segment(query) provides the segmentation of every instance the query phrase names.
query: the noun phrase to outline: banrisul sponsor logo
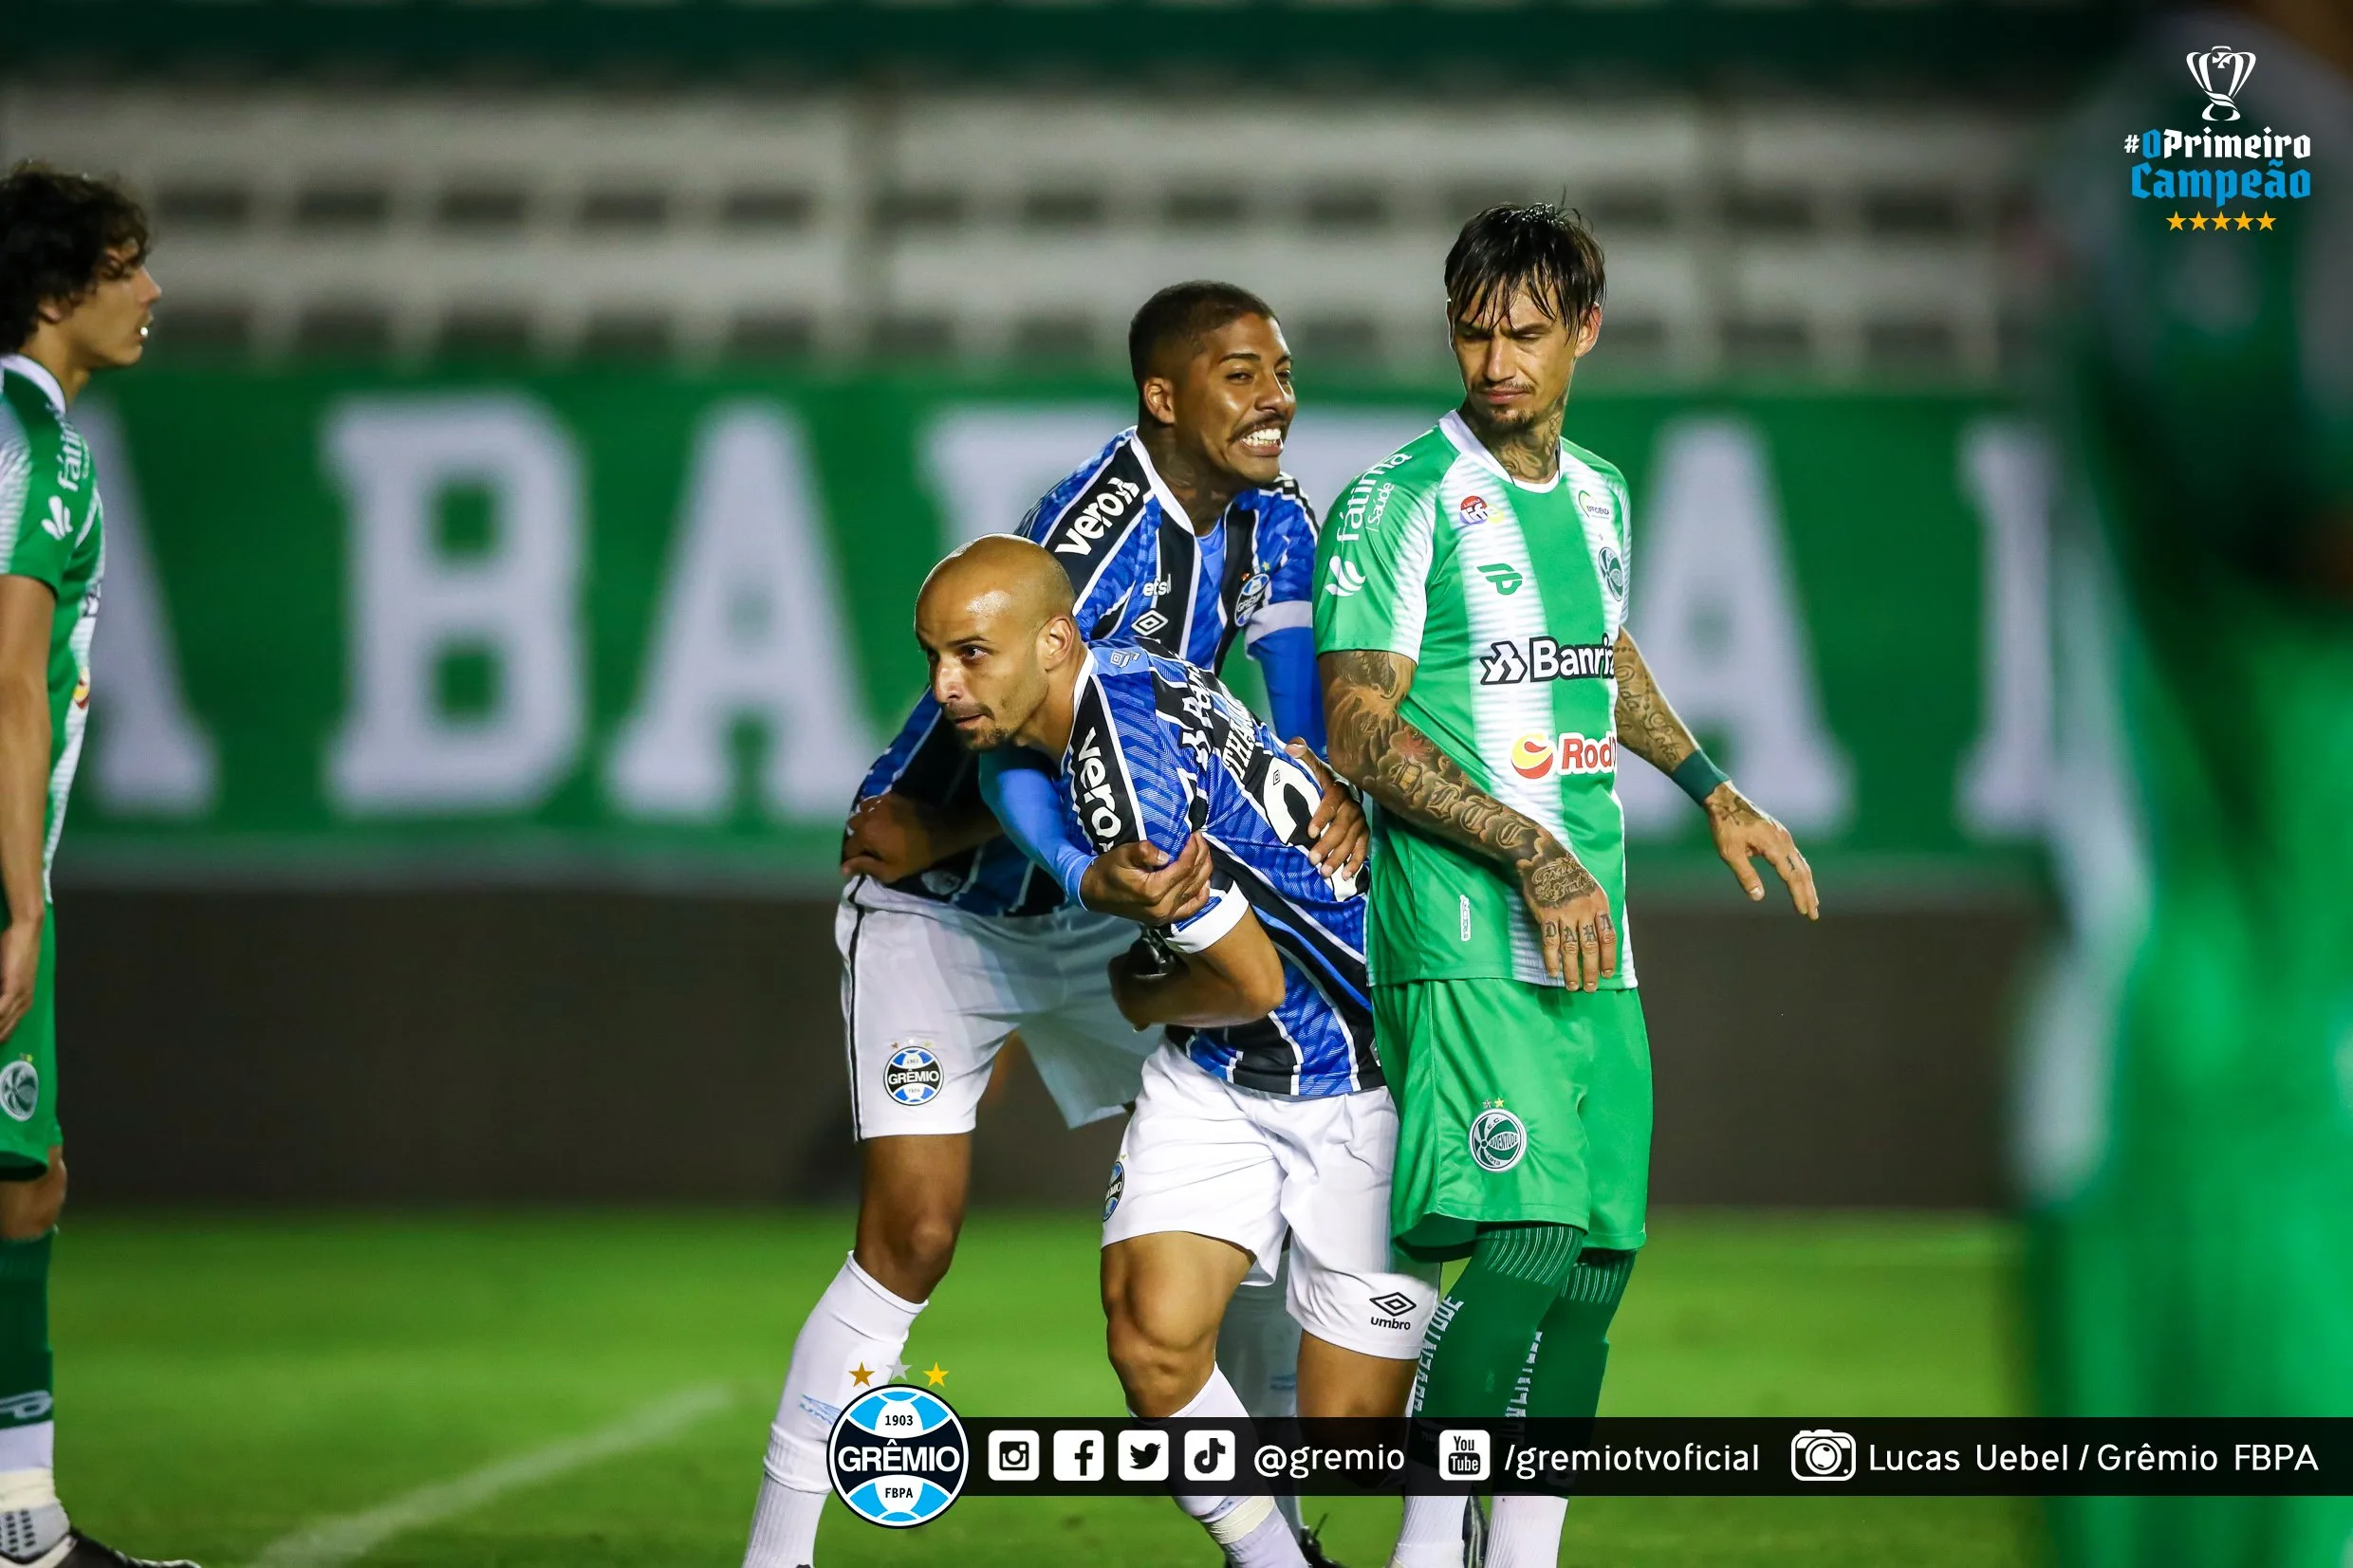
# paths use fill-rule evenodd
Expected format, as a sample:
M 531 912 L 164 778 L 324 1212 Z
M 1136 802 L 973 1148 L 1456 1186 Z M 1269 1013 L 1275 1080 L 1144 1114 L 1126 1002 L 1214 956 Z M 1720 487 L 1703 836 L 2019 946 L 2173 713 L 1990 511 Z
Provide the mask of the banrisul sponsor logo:
M 1503 639 L 1494 641 L 1480 658 L 1479 684 L 1490 686 L 1561 680 L 1614 678 L 1614 649 L 1608 644 L 1565 644 L 1545 636 L 1524 640 Z
M 827 1443 L 828 1468 L 836 1494 L 860 1518 L 887 1527 L 903 1528 L 926 1522 L 943 1514 L 963 1491 L 969 1470 L 970 1445 L 956 1414 L 938 1394 L 924 1390 L 893 1386 L 874 1390 L 850 1402 L 834 1425 Z
M 2268 205 L 2302 201 L 2312 194 L 2313 138 L 2291 128 L 2250 124 L 2240 100 L 2247 96 L 2257 60 L 2253 52 L 2219 43 L 2185 57 L 2191 82 L 2206 100 L 2197 123 L 2185 127 L 2154 126 L 2123 136 L 2129 190 L 2134 199 L 2159 201 L 2166 230 L 2187 233 L 2245 233 L 2251 236 L 2274 231 L 2286 212 L 2272 212 Z
M 1084 506 L 1063 526 L 1063 536 L 1054 547 L 1057 553 L 1085 555 L 1109 530 L 1128 519 L 1142 493 L 1141 486 L 1120 475 L 1108 475 Z

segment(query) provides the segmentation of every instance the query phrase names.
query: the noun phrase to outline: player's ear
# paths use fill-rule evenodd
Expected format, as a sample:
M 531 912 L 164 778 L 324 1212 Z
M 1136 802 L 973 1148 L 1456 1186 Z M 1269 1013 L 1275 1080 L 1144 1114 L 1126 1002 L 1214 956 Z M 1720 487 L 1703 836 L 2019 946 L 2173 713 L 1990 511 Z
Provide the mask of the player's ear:
M 1142 414 L 1153 422 L 1161 425 L 1173 425 L 1176 420 L 1176 387 L 1173 378 L 1157 374 L 1145 377 L 1139 387 L 1139 402 Z
M 1576 328 L 1574 354 L 1580 360 L 1590 352 L 1597 342 L 1603 316 L 1603 307 L 1597 304 L 1589 307 Z
M 1042 662 L 1047 669 L 1059 669 L 1072 657 L 1081 641 L 1074 620 L 1066 614 L 1056 614 L 1041 627 L 1039 634 L 1039 647 Z

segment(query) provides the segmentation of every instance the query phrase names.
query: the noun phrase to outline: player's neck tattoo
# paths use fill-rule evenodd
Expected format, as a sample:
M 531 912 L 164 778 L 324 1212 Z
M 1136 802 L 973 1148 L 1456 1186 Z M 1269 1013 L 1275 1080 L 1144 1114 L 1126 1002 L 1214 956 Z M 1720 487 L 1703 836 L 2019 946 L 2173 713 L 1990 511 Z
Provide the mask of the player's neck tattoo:
M 1548 481 L 1558 472 L 1560 445 L 1566 398 L 1527 426 L 1498 431 L 1486 422 L 1473 398 L 1466 397 L 1458 412 L 1468 427 L 1511 478 L 1534 484 Z
M 1220 520 L 1239 489 L 1227 474 L 1205 472 L 1177 444 L 1174 428 L 1152 425 L 1141 431 L 1142 443 L 1161 482 L 1184 508 L 1184 520 L 1195 533 L 1205 533 Z

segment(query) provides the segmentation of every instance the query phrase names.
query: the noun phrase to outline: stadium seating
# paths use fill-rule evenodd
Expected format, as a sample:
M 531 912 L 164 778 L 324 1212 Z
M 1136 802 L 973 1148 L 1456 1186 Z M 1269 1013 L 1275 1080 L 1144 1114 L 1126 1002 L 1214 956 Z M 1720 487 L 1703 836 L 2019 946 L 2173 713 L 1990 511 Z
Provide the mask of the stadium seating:
M 1460 219 L 1494 198 L 1564 196 L 1588 212 L 1612 261 L 1605 375 L 1687 378 L 1749 374 L 1828 382 L 1888 375 L 1979 380 L 1999 371 L 2004 313 L 1997 243 L 2009 154 L 2033 127 L 2001 109 L 1673 92 L 1598 102 L 1532 96 L 1481 101 L 1329 90 L 1208 101 L 1166 88 L 1045 95 L 963 86 L 895 91 L 276 86 L 213 89 L 147 83 L 108 87 L 0 86 L 0 153 L 121 171 L 151 194 L 163 238 L 164 345 L 257 356 L 533 357 L 972 360 L 1046 364 L 1117 362 L 1128 312 L 1153 286 L 1201 273 L 1236 278 L 1274 301 L 1304 355 L 1365 375 L 1420 375 L 1440 359 L 1437 265 Z

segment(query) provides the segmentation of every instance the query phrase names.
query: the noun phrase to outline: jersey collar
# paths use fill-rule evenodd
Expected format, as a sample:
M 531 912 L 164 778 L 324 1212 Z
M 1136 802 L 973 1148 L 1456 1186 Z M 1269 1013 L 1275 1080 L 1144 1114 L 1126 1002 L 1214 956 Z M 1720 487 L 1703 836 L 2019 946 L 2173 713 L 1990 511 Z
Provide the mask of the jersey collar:
M 1197 536 L 1202 532 L 1156 470 L 1138 428 L 1130 427 L 1127 438 L 1148 479 L 1153 494 L 1162 507 L 1164 514 L 1177 520 Z M 1213 522 L 1222 525 L 1222 515 Z
M 0 371 L 24 377 L 36 384 L 58 415 L 63 415 L 66 410 L 66 403 L 61 384 L 46 368 L 28 356 L 13 353 L 0 357 Z
M 1566 470 L 1566 463 L 1557 463 L 1554 476 L 1542 483 L 1528 482 L 1510 474 L 1470 429 L 1457 411 L 1448 411 L 1440 422 L 1440 428 L 1459 452 L 1481 465 L 1505 483 L 1525 490 L 1539 493 L 1550 491 L 1559 485 Z

